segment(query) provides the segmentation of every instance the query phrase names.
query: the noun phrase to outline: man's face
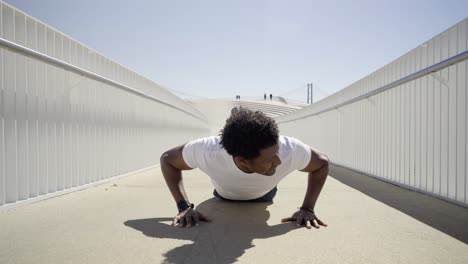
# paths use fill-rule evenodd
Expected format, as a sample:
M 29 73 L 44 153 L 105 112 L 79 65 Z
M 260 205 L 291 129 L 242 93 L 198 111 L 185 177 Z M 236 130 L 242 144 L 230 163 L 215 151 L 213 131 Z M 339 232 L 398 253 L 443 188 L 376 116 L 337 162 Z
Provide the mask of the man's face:
M 278 144 L 273 145 L 273 146 L 266 148 L 260 150 L 260 156 L 251 160 L 247 160 L 250 168 L 253 172 L 264 175 L 269 176 L 273 175 L 276 171 L 276 167 L 281 164 L 281 161 L 278 154 L 279 148 Z

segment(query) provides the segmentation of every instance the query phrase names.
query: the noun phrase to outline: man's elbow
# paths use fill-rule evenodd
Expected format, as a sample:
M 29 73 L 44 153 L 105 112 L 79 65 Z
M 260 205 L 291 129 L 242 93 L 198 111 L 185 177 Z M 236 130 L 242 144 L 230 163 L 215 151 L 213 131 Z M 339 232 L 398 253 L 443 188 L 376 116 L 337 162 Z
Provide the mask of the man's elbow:
M 160 157 L 160 165 L 167 164 L 171 163 L 170 162 L 170 152 L 168 151 L 164 152 Z
M 323 158 L 322 159 L 324 163 L 324 166 L 329 167 L 330 163 L 330 160 L 328 156 L 327 155 L 323 155 Z
M 328 156 L 324 155 L 322 157 L 322 161 L 323 163 L 321 168 L 327 172 L 326 175 L 328 175 L 330 163 L 330 160 Z

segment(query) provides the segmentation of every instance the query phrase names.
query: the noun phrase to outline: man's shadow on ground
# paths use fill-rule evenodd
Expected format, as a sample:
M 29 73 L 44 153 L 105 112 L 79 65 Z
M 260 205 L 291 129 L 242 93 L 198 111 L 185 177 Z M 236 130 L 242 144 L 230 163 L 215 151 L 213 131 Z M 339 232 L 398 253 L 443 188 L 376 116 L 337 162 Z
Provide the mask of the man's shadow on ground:
M 169 238 L 193 241 L 193 243 L 181 246 L 173 249 L 164 254 L 166 258 L 164 263 L 183 263 L 186 261 L 189 263 L 231 263 L 236 262 L 237 258 L 243 255 L 247 249 L 254 247 L 252 241 L 255 239 L 265 239 L 285 234 L 296 228 L 294 224 L 290 223 L 279 224 L 271 226 L 267 225 L 267 220 L 271 217 L 266 207 L 272 203 L 258 203 L 226 202 L 216 198 L 211 198 L 198 205 L 196 209 L 214 221 L 209 223 L 201 222 L 200 227 L 185 228 L 171 227 L 172 218 L 156 218 L 129 220 L 124 223 L 125 225 L 135 229 L 150 237 L 161 238 Z

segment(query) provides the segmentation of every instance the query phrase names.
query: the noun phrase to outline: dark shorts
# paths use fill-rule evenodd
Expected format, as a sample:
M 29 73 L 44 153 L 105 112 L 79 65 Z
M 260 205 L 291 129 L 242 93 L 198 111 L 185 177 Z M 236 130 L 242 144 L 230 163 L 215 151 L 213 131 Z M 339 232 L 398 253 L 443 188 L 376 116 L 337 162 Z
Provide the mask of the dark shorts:
M 222 197 L 216 190 L 214 190 L 213 195 L 216 197 L 226 201 L 239 202 L 273 202 L 273 199 L 276 195 L 277 191 L 277 187 L 276 187 L 263 196 L 259 198 L 248 200 L 233 200 Z

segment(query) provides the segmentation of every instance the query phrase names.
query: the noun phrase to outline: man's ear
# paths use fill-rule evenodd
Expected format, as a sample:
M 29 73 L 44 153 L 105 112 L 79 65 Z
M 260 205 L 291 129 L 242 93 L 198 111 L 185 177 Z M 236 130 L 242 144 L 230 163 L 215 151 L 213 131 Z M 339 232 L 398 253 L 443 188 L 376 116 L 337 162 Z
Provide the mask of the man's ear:
M 248 165 L 248 167 L 251 163 L 251 161 L 241 156 L 237 156 L 234 158 L 236 158 L 238 162 L 244 165 Z

